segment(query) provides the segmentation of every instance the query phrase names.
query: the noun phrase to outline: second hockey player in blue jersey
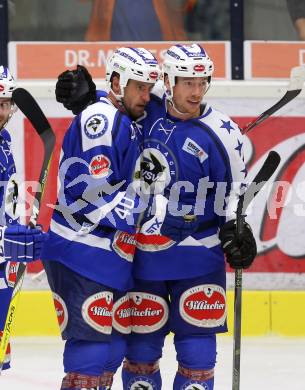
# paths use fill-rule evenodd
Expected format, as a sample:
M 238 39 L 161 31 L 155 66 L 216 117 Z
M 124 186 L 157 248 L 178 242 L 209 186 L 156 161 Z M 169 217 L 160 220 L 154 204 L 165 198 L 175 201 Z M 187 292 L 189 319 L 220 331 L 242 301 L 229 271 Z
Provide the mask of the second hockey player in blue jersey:
M 125 353 L 125 343 L 124 336 L 130 332 L 129 321 L 129 305 L 126 291 L 133 286 L 132 269 L 133 257 L 135 249 L 135 233 L 138 213 L 134 212 L 142 203 L 133 186 L 135 163 L 140 153 L 137 128 L 132 120 L 142 116 L 146 105 L 150 99 L 150 92 L 159 76 L 159 68 L 156 60 L 151 53 L 144 49 L 128 48 L 119 48 L 107 62 L 107 81 L 109 88 L 109 94 L 104 95 L 99 101 L 91 105 L 74 119 L 64 138 L 60 160 L 58 198 L 50 224 L 50 237 L 45 246 L 43 257 L 50 286 L 54 295 L 55 305 L 61 307 L 65 317 L 61 322 L 62 336 L 65 341 L 64 360 L 64 368 L 66 375 L 62 383 L 62 389 L 108 389 L 111 385 L 113 371 L 120 365 Z M 64 76 L 68 79 L 72 75 L 68 70 Z

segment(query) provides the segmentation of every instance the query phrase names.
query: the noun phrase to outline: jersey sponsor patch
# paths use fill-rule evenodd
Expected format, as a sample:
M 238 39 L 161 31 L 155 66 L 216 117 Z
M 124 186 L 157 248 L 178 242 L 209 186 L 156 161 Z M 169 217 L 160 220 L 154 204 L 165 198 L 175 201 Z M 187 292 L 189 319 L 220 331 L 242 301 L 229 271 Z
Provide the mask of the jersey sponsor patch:
M 205 383 L 194 381 L 190 381 L 186 383 L 185 383 L 181 389 L 182 390 L 209 390 L 209 386 Z
M 128 382 L 127 387 L 128 390 L 153 390 L 157 389 L 157 388 L 154 382 L 149 378 L 145 376 L 137 376 L 133 378 Z
M 139 232 L 136 236 L 136 244 L 137 248 L 143 251 L 152 252 L 158 251 L 165 250 L 169 248 L 175 244 L 175 241 L 174 241 L 169 238 L 165 236 L 159 235 L 147 235 L 140 233 Z
M 136 247 L 136 244 L 135 235 L 120 231 L 116 231 L 112 244 L 112 247 L 117 254 L 121 257 L 130 262 L 134 261 L 133 260 Z
M 129 334 L 131 331 L 131 326 L 130 307 L 129 296 L 127 293 L 126 295 L 122 297 L 114 303 L 113 310 L 113 328 L 114 328 L 121 333 L 125 334 Z
M 103 291 L 95 294 L 86 299 L 82 306 L 82 316 L 85 322 L 90 326 L 96 330 L 101 333 L 107 334 L 111 334 L 112 328 L 112 320 L 113 300 L 113 296 L 112 292 L 108 291 Z
M 84 131 L 87 137 L 91 139 L 95 139 L 100 137 L 105 133 L 108 128 L 109 124 L 109 122 L 107 118 L 104 114 L 98 113 L 100 114 L 95 114 L 90 116 L 86 121 L 84 127 Z
M 132 331 L 136 333 L 142 333 L 140 334 L 150 333 L 160 329 L 164 326 L 168 319 L 168 313 L 169 311 L 167 303 L 162 297 L 153 294 L 141 292 L 129 292 L 130 300 L 130 307 L 131 317 Z
M 19 264 L 20 263 L 12 261 L 7 263 L 5 271 L 6 273 L 6 280 L 8 287 L 14 287 L 16 281 Z
M 223 325 L 226 319 L 227 310 L 225 290 L 219 285 L 208 284 L 206 285 L 201 285 L 190 288 L 182 294 L 179 304 L 179 309 L 181 317 L 187 322 L 195 326 L 211 328 Z
M 53 292 L 52 291 L 53 298 L 57 319 L 60 329 L 61 332 L 64 332 L 68 322 L 68 313 L 66 305 L 63 299 L 57 294 Z
M 182 150 L 198 158 L 201 163 L 202 163 L 208 158 L 208 154 L 194 141 L 188 137 L 187 137 L 183 145 Z
M 97 179 L 105 177 L 109 176 L 108 175 L 111 163 L 108 157 L 102 154 L 93 157 L 89 164 L 89 172 L 92 177 Z

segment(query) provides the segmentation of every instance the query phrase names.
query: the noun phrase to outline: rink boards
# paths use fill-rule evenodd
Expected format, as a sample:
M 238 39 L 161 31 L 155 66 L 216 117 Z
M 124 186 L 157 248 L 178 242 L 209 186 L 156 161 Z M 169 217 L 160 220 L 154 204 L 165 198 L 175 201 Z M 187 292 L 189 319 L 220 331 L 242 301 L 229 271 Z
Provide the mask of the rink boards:
M 286 336 L 305 336 L 305 291 L 250 291 L 248 290 L 243 292 L 242 331 L 242 335 L 253 336 L 273 335 Z M 53 306 L 51 293 L 48 291 L 23 291 L 20 299 L 20 303 L 18 307 L 16 322 L 13 332 L 14 336 L 52 336 L 59 335 L 59 328 L 57 324 L 56 315 Z M 228 325 L 229 331 L 226 335 L 232 335 L 233 327 L 233 290 L 227 292 L 228 316 Z

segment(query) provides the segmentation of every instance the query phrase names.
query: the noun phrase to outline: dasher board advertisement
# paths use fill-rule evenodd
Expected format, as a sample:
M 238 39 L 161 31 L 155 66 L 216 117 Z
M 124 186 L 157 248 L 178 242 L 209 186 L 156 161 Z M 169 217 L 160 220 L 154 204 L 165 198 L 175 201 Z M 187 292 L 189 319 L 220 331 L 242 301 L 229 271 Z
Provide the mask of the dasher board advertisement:
M 297 66 L 305 66 L 305 42 L 271 41 L 244 41 L 244 57 L 245 79 L 249 80 L 272 79 L 288 79 L 289 77 L 291 68 Z
M 9 42 L 9 65 L 11 72 L 15 78 L 21 81 L 26 80 L 34 80 L 57 79 L 58 74 L 67 69 L 75 68 L 77 64 L 87 67 L 93 78 L 105 78 L 105 65 L 107 60 L 112 54 L 116 48 L 123 46 L 135 46 L 135 42 L 39 42 Z M 217 79 L 231 79 L 231 57 L 230 42 L 224 41 L 217 42 L 199 42 L 206 50 L 209 56 L 212 58 L 215 65 L 215 72 L 213 77 Z M 174 43 L 172 42 L 136 42 L 136 47 L 143 47 L 149 50 L 162 62 L 165 51 Z M 190 44 L 190 42 L 185 42 L 185 44 Z

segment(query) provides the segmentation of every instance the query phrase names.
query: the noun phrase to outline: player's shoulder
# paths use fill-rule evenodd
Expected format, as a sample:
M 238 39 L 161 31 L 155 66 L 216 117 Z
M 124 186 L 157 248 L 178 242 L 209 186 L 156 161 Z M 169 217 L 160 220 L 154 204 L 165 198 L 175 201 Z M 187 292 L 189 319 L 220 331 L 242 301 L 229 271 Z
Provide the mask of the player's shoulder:
M 207 105 L 206 105 L 203 113 L 200 118 L 197 119 L 202 123 L 204 123 L 211 127 L 214 131 L 217 130 L 224 128 L 230 134 L 231 130 L 234 131 L 240 132 L 240 129 L 237 123 L 230 117 L 225 113 L 211 106 Z
M 113 143 L 113 140 L 118 131 L 123 128 L 130 129 L 132 121 L 127 115 L 123 114 L 106 99 L 104 99 L 87 107 L 79 116 L 76 120 L 78 120 L 80 124 L 80 128 L 83 150 L 85 151 L 97 146 L 107 146 L 111 147 Z

